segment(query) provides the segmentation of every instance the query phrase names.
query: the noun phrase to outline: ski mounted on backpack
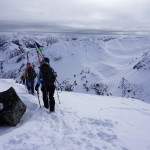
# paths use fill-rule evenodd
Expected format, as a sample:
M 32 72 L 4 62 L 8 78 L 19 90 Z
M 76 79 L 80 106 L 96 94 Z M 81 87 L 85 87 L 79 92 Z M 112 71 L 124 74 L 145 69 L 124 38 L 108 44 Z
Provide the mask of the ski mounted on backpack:
M 27 53 L 27 66 L 29 62 L 29 60 L 28 51 Z
M 40 53 L 40 52 L 42 49 L 43 48 L 39 48 L 39 44 L 35 42 L 34 46 L 35 44 L 35 46 L 38 58 L 38 61 L 41 67 Z M 37 90 L 37 94 L 40 107 L 41 109 L 41 105 L 39 95 L 39 90 Z
M 35 46 L 38 57 L 38 60 L 41 67 L 41 62 L 40 58 L 42 57 L 43 60 L 44 58 L 44 56 L 42 52 L 40 52 L 44 49 L 36 42 L 35 41 Z

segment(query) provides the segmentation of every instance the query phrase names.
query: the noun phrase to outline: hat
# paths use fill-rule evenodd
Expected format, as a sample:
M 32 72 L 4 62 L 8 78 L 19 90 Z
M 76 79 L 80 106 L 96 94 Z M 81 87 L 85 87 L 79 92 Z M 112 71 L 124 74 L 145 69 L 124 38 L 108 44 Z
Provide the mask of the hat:
M 27 63 L 27 67 L 30 68 L 28 67 L 32 67 L 31 63 Z
M 48 63 L 49 63 L 49 58 L 45 57 L 44 56 L 44 61 Z

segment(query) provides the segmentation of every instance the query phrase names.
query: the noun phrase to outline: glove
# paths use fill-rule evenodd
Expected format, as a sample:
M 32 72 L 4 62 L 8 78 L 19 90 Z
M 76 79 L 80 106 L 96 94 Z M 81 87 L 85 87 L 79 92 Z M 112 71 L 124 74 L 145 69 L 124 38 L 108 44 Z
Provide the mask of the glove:
M 36 84 L 35 89 L 37 92 L 40 85 L 38 84 Z
M 55 72 L 53 72 L 54 76 L 57 77 L 57 73 Z

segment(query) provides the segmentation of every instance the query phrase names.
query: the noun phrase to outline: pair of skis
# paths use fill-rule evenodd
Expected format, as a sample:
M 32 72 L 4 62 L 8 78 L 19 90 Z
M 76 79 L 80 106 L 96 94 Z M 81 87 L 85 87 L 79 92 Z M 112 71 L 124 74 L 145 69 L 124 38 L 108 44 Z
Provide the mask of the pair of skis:
M 39 46 L 40 45 L 35 42 L 35 46 L 38 58 L 38 61 L 41 67 L 41 58 L 40 60 L 41 56 L 43 58 L 44 57 L 42 53 L 41 54 L 41 50 L 44 49 L 39 47 Z M 41 108 L 40 100 L 39 95 L 39 90 L 37 90 L 37 94 L 40 107 Z

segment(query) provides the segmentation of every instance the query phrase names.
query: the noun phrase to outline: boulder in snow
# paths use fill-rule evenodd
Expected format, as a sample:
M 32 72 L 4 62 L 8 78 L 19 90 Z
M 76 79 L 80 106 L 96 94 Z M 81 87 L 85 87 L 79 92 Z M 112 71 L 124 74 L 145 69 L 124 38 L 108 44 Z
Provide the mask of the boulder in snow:
M 5 91 L 0 93 L 0 102 L 3 106 L 1 110 L 0 108 L 0 125 L 7 124 L 13 126 L 17 125 L 19 123 L 22 116 L 25 112 L 26 110 L 26 106 L 19 97 L 15 91 L 13 87 L 9 88 L 9 89 Z

